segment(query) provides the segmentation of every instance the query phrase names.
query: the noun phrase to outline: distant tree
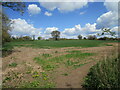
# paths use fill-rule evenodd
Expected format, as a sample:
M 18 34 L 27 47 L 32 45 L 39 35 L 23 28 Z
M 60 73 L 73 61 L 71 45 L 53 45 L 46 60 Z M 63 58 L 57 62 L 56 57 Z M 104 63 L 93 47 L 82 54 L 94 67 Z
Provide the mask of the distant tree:
M 51 34 L 54 40 L 58 40 L 60 37 L 60 32 L 58 31 L 53 31 Z
M 86 37 L 82 38 L 86 40 Z
M 33 39 L 29 36 L 25 36 L 21 38 L 23 38 L 23 40 L 31 40 Z
M 43 37 L 38 37 L 38 40 L 41 40 L 42 38 Z
M 81 40 L 82 39 L 82 35 L 78 35 L 78 39 Z
M 89 35 L 88 38 L 88 40 L 94 40 L 98 38 L 94 35 Z

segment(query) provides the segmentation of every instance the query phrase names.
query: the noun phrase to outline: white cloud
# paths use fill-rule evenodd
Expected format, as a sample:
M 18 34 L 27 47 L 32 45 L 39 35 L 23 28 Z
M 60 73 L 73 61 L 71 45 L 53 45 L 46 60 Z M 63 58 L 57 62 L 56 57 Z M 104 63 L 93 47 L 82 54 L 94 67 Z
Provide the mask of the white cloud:
M 56 27 L 47 27 L 43 33 L 42 36 L 44 38 L 50 38 L 51 36 L 51 32 L 54 31 L 58 30 L 58 28 Z
M 87 0 L 84 0 L 84 2 L 73 2 L 72 0 L 68 0 L 72 2 L 56 2 L 56 0 L 52 0 L 52 2 L 42 2 L 40 1 L 40 5 L 49 10 L 51 10 L 52 11 L 56 9 L 59 10 L 60 12 L 70 12 L 70 11 L 73 11 L 77 9 L 79 9 L 87 5 L 88 2 L 87 2 Z M 50 0 L 51 1 L 51 0 Z M 54 2 L 53 2 L 54 1 Z
M 39 14 L 41 11 L 40 7 L 39 7 L 35 4 L 31 4 L 28 6 L 28 10 L 31 15 Z
M 103 14 L 98 18 L 96 22 L 97 22 L 97 26 L 95 27 L 99 28 L 103 28 L 103 27 L 107 28 L 111 28 L 118 25 L 118 3 L 116 2 L 108 2 L 108 0 L 105 1 L 107 2 L 104 2 L 105 7 L 107 8 L 108 12 Z
M 110 0 L 106 0 L 104 3 L 105 7 L 106 5 L 107 10 L 114 12 L 118 12 L 118 2 L 107 2 Z
M 77 35 L 81 34 L 82 36 L 86 36 L 90 34 L 91 35 L 95 34 L 101 31 L 99 30 L 97 30 L 96 27 L 96 23 L 92 24 L 88 23 L 84 26 L 86 27 L 81 28 L 80 24 L 76 25 L 72 28 L 67 28 L 62 32 L 62 36 L 67 37 L 77 37 Z
M 118 15 L 114 12 L 110 11 L 106 13 L 105 13 L 98 18 L 97 21 L 97 26 L 95 27 L 100 28 L 106 27 L 104 28 L 109 27 L 110 28 L 118 24 Z
M 85 10 L 84 12 L 80 12 L 80 15 L 82 15 L 86 13 Z
M 65 28 L 65 29 L 62 33 L 67 35 L 72 36 L 80 33 L 81 29 L 81 27 L 79 23 L 78 25 L 74 25 L 76 26 L 72 28 Z
M 45 14 L 47 16 L 52 16 L 52 13 L 50 13 L 46 11 Z
M 41 35 L 41 32 L 39 32 L 43 29 L 39 28 L 39 29 L 34 27 L 33 25 L 27 23 L 24 19 L 19 18 L 17 19 L 13 19 L 11 20 L 15 23 L 11 24 L 12 30 L 11 32 L 10 30 L 10 34 L 16 36 L 22 36 L 26 35 L 30 36 L 34 35 L 37 36 Z

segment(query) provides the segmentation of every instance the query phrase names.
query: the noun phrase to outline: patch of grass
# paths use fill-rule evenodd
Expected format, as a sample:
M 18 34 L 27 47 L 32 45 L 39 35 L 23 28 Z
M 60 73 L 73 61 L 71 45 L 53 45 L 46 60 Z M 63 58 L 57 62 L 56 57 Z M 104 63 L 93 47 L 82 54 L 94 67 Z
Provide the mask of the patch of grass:
M 52 63 L 48 60 L 44 60 L 39 58 L 40 57 L 38 57 L 34 58 L 35 61 L 41 65 L 44 70 L 48 71 L 53 70 L 56 66 L 56 65 Z
M 64 73 L 61 75 L 68 76 L 68 73 Z
M 18 64 L 14 62 L 8 65 L 11 67 L 16 67 L 17 65 Z
M 83 59 L 89 56 L 91 56 L 95 54 L 93 53 L 73 53 L 71 54 L 66 54 L 65 57 L 69 59 L 70 58 L 74 58 L 74 59 L 78 58 Z
M 42 54 L 42 56 L 45 58 L 53 56 L 50 54 Z
M 81 53 L 81 51 L 75 50 L 71 51 L 67 51 L 65 52 L 72 53 Z
M 11 81 L 13 79 L 10 77 L 11 76 L 7 77 L 3 80 L 3 84 L 4 83 L 7 81 Z
M 34 41 L 14 41 L 7 43 L 5 43 L 3 47 L 7 49 L 7 50 L 16 46 L 19 47 L 26 47 L 41 48 L 49 48 L 47 49 L 51 48 L 55 48 L 68 47 L 94 47 L 101 46 L 105 46 L 105 44 L 103 43 L 116 42 L 118 41 L 108 41 L 94 40 L 64 40 L 56 41 L 52 41 L 38 40 L 40 41 L 36 40 Z
M 37 78 L 41 75 L 35 74 L 37 75 L 32 75 L 33 78 Z
M 108 56 L 108 58 L 102 61 L 101 61 L 95 65 L 91 68 L 88 74 L 85 78 L 85 83 L 84 81 L 83 87 L 88 88 L 120 88 L 120 85 L 119 76 L 120 78 L 119 74 L 120 76 L 119 67 L 119 61 L 120 59 L 118 58 L 109 58 Z
M 76 64 L 80 62 L 75 62 L 68 60 L 65 62 L 66 67 L 67 66 L 74 66 L 72 65 Z

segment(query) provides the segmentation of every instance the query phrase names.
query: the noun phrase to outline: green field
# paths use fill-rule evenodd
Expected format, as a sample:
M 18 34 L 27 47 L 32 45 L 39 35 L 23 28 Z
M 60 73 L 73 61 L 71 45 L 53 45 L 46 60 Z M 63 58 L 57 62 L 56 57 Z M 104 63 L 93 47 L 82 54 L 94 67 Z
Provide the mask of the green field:
M 107 41 L 93 40 L 66 40 L 54 41 L 40 40 L 41 41 L 35 40 L 37 41 L 14 41 L 6 43 L 3 47 L 7 49 L 9 49 L 15 47 L 15 46 L 19 47 L 23 46 L 21 47 L 26 47 L 41 48 L 55 48 L 70 47 L 94 47 L 107 45 L 104 43 L 116 42 L 118 41 Z

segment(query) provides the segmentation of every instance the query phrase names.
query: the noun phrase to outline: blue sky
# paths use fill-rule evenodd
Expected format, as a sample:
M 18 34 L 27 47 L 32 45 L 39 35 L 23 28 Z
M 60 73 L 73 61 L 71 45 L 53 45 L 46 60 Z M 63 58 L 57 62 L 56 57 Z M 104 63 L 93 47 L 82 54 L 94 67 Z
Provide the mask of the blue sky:
M 117 12 L 118 12 L 116 8 L 117 3 L 101 2 L 84 2 L 86 3 L 78 2 L 60 3 L 40 2 L 26 2 L 26 9 L 24 14 L 22 15 L 21 16 L 19 12 L 12 11 L 11 9 L 7 8 L 5 8 L 5 11 L 11 20 L 15 22 L 11 26 L 13 29 L 11 33 L 11 35 L 16 36 L 27 35 L 31 36 L 34 34 L 36 35 L 36 39 L 38 36 L 42 36 L 43 38 L 47 38 L 51 37 L 50 33 L 55 30 L 59 30 L 61 33 L 61 37 L 70 38 L 77 38 L 77 35 L 82 34 L 80 35 L 86 36 L 92 34 L 100 33 L 100 29 L 103 27 L 111 28 L 113 31 L 117 31 L 118 27 L 117 26 Z

